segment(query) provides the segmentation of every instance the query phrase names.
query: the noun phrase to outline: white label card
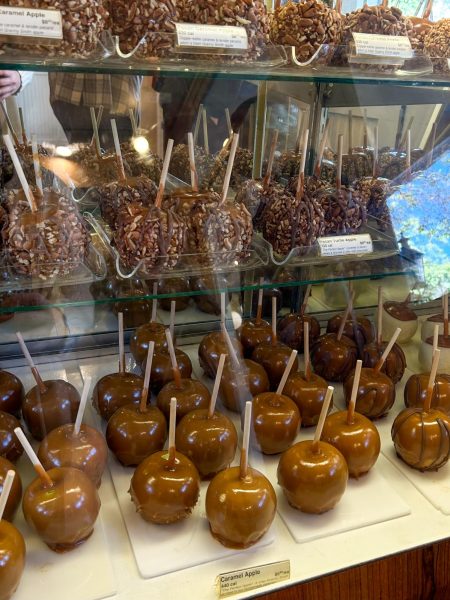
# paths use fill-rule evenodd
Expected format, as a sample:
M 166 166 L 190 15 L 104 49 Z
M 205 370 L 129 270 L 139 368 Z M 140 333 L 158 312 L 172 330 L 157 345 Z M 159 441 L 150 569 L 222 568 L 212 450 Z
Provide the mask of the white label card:
M 213 48 L 244 51 L 248 49 L 248 38 L 247 33 L 244 27 L 211 25 L 202 25 L 182 23 L 177 23 L 176 26 L 178 45 L 179 47 L 200 48 Z
M 290 561 L 286 560 L 255 567 L 230 572 L 221 574 L 216 578 L 216 588 L 218 597 L 222 598 L 255 589 L 286 580 L 290 578 Z
M 10 36 L 23 37 L 42 38 L 54 40 L 63 39 L 62 19 L 60 10 L 46 10 L 15 7 L 0 7 L 0 36 Z
M 355 46 L 356 54 L 366 56 L 388 57 L 401 58 L 405 59 L 413 57 L 413 52 L 409 38 L 406 36 L 392 36 L 377 34 L 358 33 L 352 32 Z
M 353 254 L 357 255 L 369 253 L 373 252 L 373 244 L 370 234 L 353 234 L 355 235 L 333 236 L 317 238 L 322 256 L 336 256 Z

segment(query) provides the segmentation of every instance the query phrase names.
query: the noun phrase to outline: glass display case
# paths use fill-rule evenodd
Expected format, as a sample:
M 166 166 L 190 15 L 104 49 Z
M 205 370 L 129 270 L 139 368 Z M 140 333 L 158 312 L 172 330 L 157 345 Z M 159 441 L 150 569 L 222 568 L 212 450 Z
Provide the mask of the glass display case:
M 340 46 L 322 45 L 310 60 L 301 62 L 293 47 L 271 45 L 253 58 L 200 52 L 180 47 L 173 32 L 153 33 L 130 49 L 108 34 L 97 39 L 89 56 L 74 58 L 43 50 L 34 54 L 13 46 L 0 53 L 0 71 L 20 71 L 23 85 L 20 93 L 2 102 L 1 127 L 14 146 L 24 175 L 18 172 L 5 144 L 0 146 L 2 245 L 0 289 L 0 366 L 20 378 L 27 393 L 36 383 L 16 334 L 20 331 L 43 381 L 66 379 L 79 391 L 89 382 L 89 401 L 98 380 L 118 371 L 120 314 L 124 319 L 125 369 L 136 376 L 144 375 L 149 340 L 139 346 L 136 330 L 154 322 L 164 326 L 155 342 L 161 371 L 152 366 L 149 403 L 160 407 L 169 423 L 169 406 L 156 396 L 173 377 L 164 329 L 176 339 L 177 364 L 183 378 L 194 377 L 210 395 L 220 352 L 228 355 L 217 407 L 227 417 L 239 440 L 230 463 L 239 464 L 245 401 L 254 395 L 241 368 L 268 371 L 267 383 L 252 390 L 277 392 L 281 374 L 272 374 L 277 345 L 284 347 L 283 362 L 295 348 L 300 372 L 304 369 L 304 317 L 310 321 L 312 365 L 334 388 L 334 410 L 344 410 L 350 394 L 344 381 L 361 357 L 366 371 L 375 366 L 396 326 L 402 327 L 400 370 L 390 408 L 374 416 L 382 447 L 377 463 L 367 475 L 350 479 L 339 505 L 322 515 L 296 511 L 280 487 L 279 450 L 262 453 L 255 422 L 248 451 L 250 465 L 264 474 L 276 492 L 278 508 L 269 531 L 247 550 L 225 547 L 210 534 L 205 499 L 210 479 L 201 482 L 199 499 L 189 518 L 171 525 L 148 523 L 140 517 L 128 493 L 135 466 L 123 466 L 110 451 L 99 494 L 102 505 L 93 536 L 74 551 L 55 555 L 18 512 L 15 522 L 27 542 L 27 564 L 15 598 L 63 596 L 69 600 L 139 599 L 183 594 L 184 598 L 243 597 L 267 593 L 448 538 L 450 508 L 446 482 L 449 467 L 423 472 L 411 468 L 397 456 L 390 434 L 394 419 L 404 407 L 405 384 L 413 374 L 430 371 L 431 359 L 423 347 L 432 338 L 434 321 L 442 328 L 441 364 L 448 365 L 448 326 L 446 293 L 450 285 L 449 137 L 450 83 L 448 70 L 433 72 L 436 58 L 418 52 L 387 69 L 378 61 L 332 65 Z M 348 372 L 328 378 L 316 345 L 320 332 L 349 338 L 354 352 Z M 268 357 L 256 358 L 251 341 L 243 349 L 245 324 L 261 324 Z M 321 407 L 308 423 L 308 409 L 303 406 L 302 426 L 284 447 L 313 438 Z M 107 425 L 88 400 L 84 421 L 107 436 Z M 25 487 L 34 478 L 28 459 L 23 455 L 17 465 Z M 221 327 L 227 328 L 232 341 L 205 350 L 205 339 L 222 336 Z M 163 58 L 147 58 L 144 48 L 169 48 Z M 378 353 L 373 365 L 366 357 L 370 343 Z M 450 422 L 441 426 L 444 446 L 450 436 Z M 28 436 L 33 429 L 27 418 L 21 423 Z M 209 408 L 204 398 L 195 407 Z

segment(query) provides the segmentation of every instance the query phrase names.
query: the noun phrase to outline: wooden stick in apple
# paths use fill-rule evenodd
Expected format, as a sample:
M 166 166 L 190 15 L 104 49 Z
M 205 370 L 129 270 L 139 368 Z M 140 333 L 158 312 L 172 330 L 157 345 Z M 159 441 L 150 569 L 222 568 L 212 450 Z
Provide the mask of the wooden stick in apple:
M 352 292 L 348 302 L 348 304 L 345 311 L 341 321 L 339 329 L 337 335 L 337 340 L 340 341 L 344 332 L 345 326 L 347 322 L 349 316 L 353 308 L 353 306 L 354 292 Z
M 277 345 L 277 300 L 276 296 L 273 296 L 272 299 L 272 345 L 275 346 Z
M 190 168 L 191 185 L 193 192 L 198 192 L 198 175 L 195 162 L 194 137 L 190 131 L 188 134 L 188 148 Z
M 86 377 L 83 388 L 81 396 L 80 403 L 78 410 L 73 430 L 73 435 L 77 436 L 79 435 L 82 422 L 86 406 L 91 384 L 91 377 Z
M 7 501 L 9 496 L 15 475 L 15 471 L 11 469 L 7 473 L 3 483 L 2 491 L 0 495 L 0 521 L 2 520 Z
M 293 365 L 297 357 L 298 352 L 297 350 L 293 350 L 291 354 L 279 384 L 277 389 L 276 394 L 281 395 L 282 395 L 287 380 L 290 374 Z
M 156 322 L 157 311 L 158 303 L 157 297 L 158 289 L 158 282 L 154 282 L 152 292 L 153 297 L 152 304 L 151 321 L 152 323 Z
M 155 341 L 150 341 L 149 345 L 146 364 L 144 376 L 144 380 L 141 398 L 140 403 L 140 412 L 144 414 L 147 410 L 147 404 L 149 392 L 150 378 L 154 352 L 155 346 Z
M 329 120 L 327 120 L 323 133 L 314 169 L 314 175 L 318 178 L 320 178 L 322 162 L 324 153 L 328 138 Z
M 327 416 L 330 404 L 334 390 L 334 387 L 328 386 L 325 396 L 320 415 L 317 427 L 315 431 L 314 439 L 312 445 L 312 450 L 317 453 L 319 450 L 319 445 L 325 420 Z
M 175 330 L 174 332 L 175 324 L 176 300 L 175 302 L 175 300 L 171 300 L 170 309 L 170 317 L 169 328 L 171 335 L 173 341 L 175 338 Z
M 0 106 L 2 110 L 9 131 L 11 136 L 12 136 L 14 143 L 15 146 L 18 147 L 20 146 L 20 143 L 16 133 L 14 129 L 8 113 L 6 107 L 6 102 L 7 101 L 3 100 L 0 102 Z
M 29 185 L 24 172 L 20 161 L 16 151 L 9 135 L 3 135 L 3 139 L 9 153 L 21 185 L 32 212 L 37 212 L 37 207 L 36 202 Z
M 214 414 L 221 381 L 225 362 L 226 358 L 226 354 L 220 354 L 219 362 L 216 375 L 213 389 L 210 402 L 208 414 L 208 418 L 212 418 Z
M 168 453 L 169 455 L 168 460 L 168 464 L 169 468 L 174 466 L 175 462 L 176 452 L 175 440 L 176 422 L 177 400 L 173 397 L 170 402 L 169 430 L 168 443 Z
M 274 161 L 278 140 L 279 135 L 279 131 L 275 130 L 273 134 L 270 150 L 268 162 L 267 171 L 263 181 L 263 186 L 265 189 L 269 186 L 271 179 Z
M 440 356 L 440 351 L 438 348 L 434 353 L 433 357 L 430 375 L 427 388 L 426 397 L 424 403 L 424 411 L 426 412 L 430 411 L 435 382 L 438 367 Z
M 241 451 L 240 462 L 240 478 L 245 480 L 248 475 L 248 469 L 249 463 L 248 456 L 249 450 L 250 432 L 252 417 L 252 402 L 247 400 L 245 407 L 244 425 L 243 432 L 243 439 Z
M 234 162 L 239 141 L 239 134 L 237 133 L 233 135 L 231 147 L 228 160 L 227 167 L 222 190 L 221 200 L 219 206 L 226 201 L 230 185 L 231 178 Z
M 300 316 L 304 317 L 309 299 L 311 294 L 312 286 L 311 284 L 308 284 L 304 296 L 300 311 Z
M 174 380 L 176 387 L 180 389 L 181 387 L 181 375 L 179 370 L 177 361 L 172 337 L 169 329 L 166 329 L 166 337 L 168 345 L 169 353 L 172 365 Z
M 437 322 L 434 327 L 433 336 L 433 357 L 439 345 L 439 325 Z
M 101 159 L 102 154 L 101 151 L 101 147 L 99 135 L 97 119 L 96 118 L 95 111 L 94 107 L 90 107 L 90 114 L 93 131 L 94 135 L 95 145 L 96 154 L 98 159 Z
M 309 325 L 309 321 L 304 321 L 303 326 L 304 355 L 305 375 L 305 380 L 310 382 L 311 374 L 311 364 L 309 348 L 310 344 L 309 340 L 310 338 Z
M 394 333 L 391 339 L 385 349 L 382 355 L 373 369 L 377 372 L 381 372 L 380 371 L 382 367 L 393 347 L 396 342 L 397 339 L 401 332 L 401 328 L 397 328 Z
M 32 134 L 31 138 L 32 142 L 32 152 L 33 164 L 36 182 L 36 185 L 42 196 L 43 192 L 43 188 L 41 167 L 40 162 L 38 149 L 37 138 L 36 134 Z
M 201 121 L 202 121 L 203 109 L 203 104 L 200 104 L 199 107 L 196 120 L 193 134 L 194 138 L 194 144 L 197 144 L 200 127 Z
M 354 418 L 355 408 L 360 379 L 362 366 L 362 361 L 358 360 L 356 364 L 351 395 L 347 411 L 347 424 L 351 426 L 354 422 Z
M 124 334 L 123 313 L 119 311 L 118 316 L 119 342 L 119 370 L 120 374 L 125 372 L 125 362 L 124 339 Z
M 114 143 L 117 162 L 119 173 L 119 180 L 123 182 L 126 180 L 125 170 L 123 160 L 117 126 L 115 119 L 111 119 L 111 125 Z
M 17 338 L 23 354 L 31 370 L 33 376 L 38 386 L 41 393 L 46 393 L 47 389 L 33 360 L 25 343 L 22 335 L 20 332 L 16 332 L 16 336 Z
M 235 349 L 232 343 L 231 338 L 223 322 L 221 325 L 221 330 L 227 345 L 231 360 L 235 367 L 239 367 L 239 360 Z
M 32 447 L 21 428 L 17 426 L 14 431 L 25 452 L 30 460 L 37 474 L 40 478 L 42 482 L 45 487 L 53 487 L 53 483 L 50 477 L 45 470 L 38 458 Z
M 169 169 L 172 152 L 174 143 L 174 139 L 168 139 L 167 146 L 163 163 L 157 196 L 154 204 L 157 208 L 161 208 L 167 178 Z
M 296 199 L 298 200 L 302 199 L 304 192 L 305 174 L 305 170 L 307 155 L 308 144 L 309 134 L 309 129 L 306 129 L 302 140 L 301 157 L 300 161 L 299 172 L 296 191 Z

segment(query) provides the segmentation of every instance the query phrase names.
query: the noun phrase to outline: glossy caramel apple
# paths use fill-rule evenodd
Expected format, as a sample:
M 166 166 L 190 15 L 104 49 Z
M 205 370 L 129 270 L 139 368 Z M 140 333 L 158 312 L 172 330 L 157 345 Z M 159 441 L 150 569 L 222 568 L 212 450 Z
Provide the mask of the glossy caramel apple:
M 190 283 L 188 278 L 182 277 L 177 277 L 175 278 L 163 279 L 158 282 L 158 294 L 164 295 L 173 293 L 177 295 L 173 297 L 159 298 L 159 306 L 166 311 L 171 311 L 171 301 L 175 301 L 175 311 L 178 312 L 184 310 L 189 306 L 190 300 L 189 296 L 181 296 L 178 294 L 189 292 L 190 288 Z
M 37 385 L 27 392 L 22 407 L 22 412 L 23 418 L 31 434 L 35 439 L 40 441 L 51 431 L 57 427 L 75 421 L 80 401 L 80 395 L 73 385 L 63 380 L 52 380 L 44 381 L 45 391 L 41 391 Z
M 198 501 L 200 489 L 200 480 L 199 475 L 193 463 L 186 457 L 179 452 L 175 452 L 175 463 L 172 467 L 168 465 L 168 451 L 161 451 L 153 454 L 140 463 L 136 469 L 131 480 L 130 493 L 132 499 L 140 516 L 147 521 L 159 524 L 168 524 L 176 522 L 189 516 Z
M 238 439 L 235 426 L 227 416 L 216 410 L 210 418 L 208 415 L 209 409 L 197 409 L 190 412 L 183 417 L 176 428 L 175 444 L 177 449 L 194 463 L 202 479 L 210 478 L 230 465 L 235 457 Z
M 140 364 L 147 358 L 149 343 L 153 340 L 155 343 L 155 352 L 162 350 L 167 351 L 168 347 L 165 331 L 166 331 L 166 327 L 160 323 L 152 322 L 148 322 L 136 329 L 130 339 L 130 350 L 137 363 Z
M 7 459 L 12 462 L 14 462 L 19 459 L 23 452 L 23 448 L 14 432 L 15 427 L 20 427 L 20 422 L 11 414 L 1 411 L 0 412 L 0 456 Z
M 406 384 L 404 391 L 404 398 L 405 406 L 409 408 L 423 408 L 427 394 L 427 390 L 429 381 L 430 373 L 412 374 Z M 441 411 L 450 416 L 450 375 L 442 374 L 437 374 L 436 377 L 431 402 L 431 407 Z
M 266 321 L 262 319 L 258 319 L 250 319 L 244 320 L 241 326 L 237 331 L 238 338 L 242 345 L 245 357 L 250 358 L 257 345 L 264 343 L 270 343 L 272 338 L 272 332 L 271 325 Z
M 151 371 L 150 382 L 151 389 L 157 394 L 165 384 L 174 379 L 172 363 L 168 352 L 156 352 L 153 356 Z M 187 354 L 178 349 L 175 349 L 176 360 L 181 377 L 187 379 L 191 377 L 192 373 L 192 366 L 191 361 Z M 145 358 L 141 366 L 142 373 L 145 373 L 146 360 Z
M 380 371 L 384 373 L 393 381 L 394 385 L 399 382 L 402 378 L 406 369 L 406 357 L 401 347 L 396 342 L 389 353 Z M 364 347 L 362 358 L 364 368 L 365 367 L 371 368 L 375 367 L 382 355 L 388 344 L 388 342 L 383 342 L 380 344 L 373 342 Z
M 314 316 L 308 315 L 302 315 L 299 313 L 290 313 L 281 319 L 278 325 L 278 336 L 280 341 L 288 346 L 292 349 L 295 349 L 299 352 L 303 352 L 304 346 L 304 325 L 305 321 L 309 323 L 310 340 L 312 344 L 320 335 L 320 325 L 318 321 Z
M 380 452 L 381 445 L 379 432 L 373 423 L 366 417 L 356 412 L 354 413 L 350 423 L 348 423 L 348 411 L 340 411 L 335 413 L 328 415 L 325 421 L 321 437 L 323 441 L 329 443 L 340 451 L 346 460 L 350 477 L 358 478 L 368 472 L 376 462 Z
M 422 471 L 437 470 L 446 464 L 450 456 L 450 418 L 444 413 L 435 409 L 425 410 L 418 408 L 408 408 L 400 412 L 392 425 L 391 434 L 397 455 L 412 468 Z
M 234 412 L 242 412 L 245 402 L 252 399 L 252 397 L 261 393 L 269 391 L 270 385 L 267 373 L 261 365 L 249 359 L 244 359 L 238 367 L 234 367 L 229 360 L 225 365 L 223 375 L 220 385 L 220 392 L 222 401 L 225 407 Z
M 208 388 L 198 380 L 186 379 L 181 379 L 179 388 L 174 381 L 169 382 L 162 388 L 157 397 L 157 404 L 159 408 L 168 420 L 170 412 L 170 401 L 173 396 L 177 399 L 177 422 L 181 420 L 186 414 L 195 409 L 208 408 L 211 396 Z
M 6 520 L 4 519 L 0 521 L 0 600 L 9 600 L 14 594 L 19 586 L 25 565 L 26 548 L 23 537 L 17 528 Z
M 283 390 L 284 395 L 292 399 L 295 403 L 300 411 L 302 427 L 311 427 L 317 425 L 327 389 L 328 385 L 324 379 L 313 373 L 311 373 L 307 381 L 304 373 L 297 372 L 291 373 L 287 380 Z M 333 405 L 331 400 L 330 409 Z
M 163 449 L 167 436 L 167 424 L 163 413 L 156 407 L 148 405 L 143 412 L 138 404 L 129 404 L 119 408 L 109 419 L 106 431 L 106 439 L 108 446 L 120 463 L 126 466 L 136 466 L 150 455 Z
M 360 380 L 357 393 L 355 409 L 357 412 L 371 419 L 375 419 L 380 418 L 386 415 L 392 407 L 395 401 L 395 387 L 392 381 L 385 374 L 374 369 L 362 368 Z M 344 382 L 344 394 L 347 406 L 350 400 L 353 385 L 354 373 L 351 373 Z
M 240 478 L 240 467 L 232 467 L 217 474 L 208 486 L 205 504 L 207 517 L 209 522 L 212 535 L 223 545 L 231 548 L 242 549 L 250 547 L 259 541 L 269 529 L 275 517 L 277 504 L 275 491 L 269 480 L 261 473 L 255 469 L 248 468 L 246 479 Z
M 47 473 L 53 483 L 53 487 L 47 487 L 39 477 L 33 480 L 25 491 L 22 504 L 24 515 L 28 523 L 45 543 L 55 552 L 64 552 L 72 550 L 88 539 L 92 533 L 100 508 L 100 500 L 95 486 L 87 475 L 78 469 L 67 467 L 49 469 Z
M 336 333 L 329 333 L 321 336 L 313 343 L 311 350 L 311 360 L 315 373 L 327 381 L 343 382 L 355 367 L 358 356 L 358 350 L 354 341 L 343 335 L 339 341 Z
M 3 515 L 3 520 L 12 521 L 22 498 L 22 482 L 17 468 L 7 459 L 0 457 L 0 494 L 3 489 L 3 485 L 9 470 L 13 470 L 15 472 L 15 476 L 13 482 Z
M 252 360 L 260 364 L 264 369 L 269 377 L 270 387 L 271 390 L 276 390 L 279 383 L 288 364 L 292 351 L 293 350 L 284 344 L 277 342 L 275 345 L 271 344 L 262 344 L 256 347 L 252 355 Z M 291 373 L 292 373 L 298 370 L 299 364 L 297 357 L 291 369 Z
M 96 487 L 100 487 L 102 475 L 106 466 L 108 451 L 104 436 L 94 428 L 82 423 L 78 434 L 74 434 L 74 426 L 70 424 L 64 425 L 53 430 L 46 436 L 39 446 L 38 457 L 46 471 L 56 467 L 73 467 L 81 470 L 89 477 Z
M 97 383 L 93 391 L 92 400 L 93 405 L 100 416 L 107 422 L 118 408 L 127 404 L 135 402 L 139 403 L 142 394 L 143 382 L 143 377 L 131 373 L 120 372 L 103 376 Z
M 7 371 L 0 370 L 0 410 L 18 416 L 21 410 L 23 401 L 25 394 L 23 386 L 20 380 L 13 374 Z
M 228 345 L 222 333 L 223 332 L 213 332 L 208 334 L 201 340 L 198 351 L 200 365 L 207 376 L 213 379 L 215 376 L 221 354 L 229 355 Z M 232 344 L 239 359 L 241 359 L 243 354 L 243 349 L 241 343 L 236 339 L 232 337 Z
M 301 421 L 300 413 L 295 402 L 285 395 L 279 394 L 272 392 L 269 392 L 253 397 L 252 416 L 256 447 L 265 454 L 277 454 L 283 452 L 290 447 L 295 439 L 299 429 Z
M 354 320 L 350 314 L 344 326 L 343 334 L 347 337 L 353 340 L 356 344 L 361 354 L 365 345 L 374 341 L 375 337 L 375 328 L 372 322 L 367 317 L 356 317 Z M 342 322 L 343 316 L 340 314 L 333 316 L 328 322 L 327 327 L 327 333 L 337 333 L 339 330 Z
M 314 441 L 307 440 L 295 444 L 281 455 L 277 472 L 278 483 L 282 488 L 290 505 L 303 512 L 314 514 L 320 514 L 331 510 L 338 503 L 345 491 L 349 474 L 346 462 L 341 452 L 328 443 L 322 441 L 318 441 L 318 451 L 314 451 Z

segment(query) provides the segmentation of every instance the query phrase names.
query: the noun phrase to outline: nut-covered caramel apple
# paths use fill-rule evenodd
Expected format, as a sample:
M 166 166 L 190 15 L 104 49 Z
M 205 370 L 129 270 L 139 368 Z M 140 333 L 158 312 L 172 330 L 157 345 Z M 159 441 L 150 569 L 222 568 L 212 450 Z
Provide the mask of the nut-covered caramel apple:
M 11 487 L 3 514 L 3 518 L 8 521 L 12 521 L 15 515 L 22 498 L 22 482 L 17 468 L 7 459 L 0 457 L 0 493 L 2 492 L 8 471 L 13 471 L 15 475 Z
M 15 428 L 20 426 L 19 421 L 11 414 L 1 411 L 0 412 L 0 456 L 7 459 L 12 462 L 15 462 L 22 455 L 23 451 L 22 447 L 17 438 L 14 432 Z
M 220 356 L 222 353 L 229 354 L 228 346 L 223 333 L 218 331 L 208 334 L 201 340 L 198 351 L 200 365 L 205 373 L 209 378 L 214 379 L 217 369 Z M 241 358 L 243 353 L 242 345 L 237 339 L 233 338 L 232 343 L 238 357 Z
M 143 519 L 152 523 L 163 524 L 168 524 L 176 522 L 189 516 L 198 501 L 200 486 L 200 479 L 196 468 L 192 462 L 181 453 L 176 451 L 175 444 L 176 399 L 172 399 L 170 407 L 169 442 L 169 447 L 167 451 L 156 452 L 142 461 L 133 474 L 130 487 L 130 494 L 138 512 Z
M 314 316 L 305 314 L 311 291 L 311 285 L 308 285 L 306 290 L 301 308 L 299 313 L 291 313 L 282 318 L 278 325 L 278 334 L 280 341 L 298 352 L 302 352 L 304 348 L 304 331 L 305 323 L 309 324 L 309 337 L 312 342 L 320 336 L 320 325 L 318 321 Z
M 426 399 L 428 382 L 430 373 L 412 374 L 406 384 L 404 391 L 404 398 L 405 406 L 409 408 L 423 408 Z M 431 401 L 431 408 L 436 409 L 450 416 L 450 375 L 437 373 Z
M 262 473 L 248 466 L 248 453 L 251 419 L 252 402 L 247 402 L 245 411 L 244 434 L 240 466 L 226 469 L 217 474 L 208 486 L 205 504 L 207 517 L 213 537 L 226 547 L 242 549 L 254 545 L 268 531 L 275 517 L 277 504 L 275 491 L 269 480 Z
M 169 353 L 166 351 L 156 352 L 153 357 L 150 382 L 151 388 L 156 394 L 160 391 L 164 385 L 173 380 L 173 370 Z M 176 348 L 175 353 L 178 369 L 182 378 L 185 379 L 189 379 L 192 374 L 192 364 L 188 355 L 184 352 Z M 145 373 L 146 360 L 144 360 L 141 366 L 141 371 Z
M 0 370 L 0 410 L 18 416 L 20 413 L 24 396 L 24 389 L 20 380 L 13 374 L 3 370 Z

